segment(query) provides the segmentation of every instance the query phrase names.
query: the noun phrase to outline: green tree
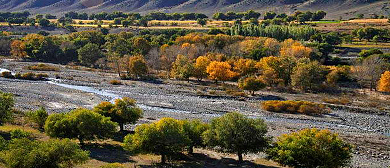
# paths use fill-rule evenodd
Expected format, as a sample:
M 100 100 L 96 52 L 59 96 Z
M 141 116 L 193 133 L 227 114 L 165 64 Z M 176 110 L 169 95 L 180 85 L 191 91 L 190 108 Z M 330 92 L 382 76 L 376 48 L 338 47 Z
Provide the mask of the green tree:
M 293 73 L 291 76 L 291 80 L 292 86 L 293 86 L 300 89 L 305 91 L 314 89 L 321 84 L 326 80 L 326 70 L 321 64 L 316 61 L 308 63 L 302 63 L 298 64 Z
M 161 155 L 161 163 L 165 164 L 166 162 L 167 156 L 172 156 L 178 153 L 183 151 L 185 147 L 189 144 L 190 140 L 184 131 L 182 125 L 178 120 L 170 118 L 163 118 L 157 122 L 149 124 L 144 124 L 136 127 L 134 134 L 127 135 L 124 139 L 124 148 L 134 153 L 151 153 Z
M 204 26 L 207 24 L 207 20 L 205 19 L 198 18 L 197 21 L 197 23 L 203 27 Z
M 130 123 L 131 124 L 135 124 L 138 119 L 141 118 L 143 113 L 141 109 L 136 106 L 136 101 L 133 99 L 127 97 L 123 97 L 125 98 L 115 100 L 115 104 L 113 104 L 109 102 L 103 102 L 98 105 L 94 107 L 94 111 L 104 116 L 109 117 L 110 117 L 112 121 L 119 123 L 120 128 L 120 132 L 124 130 L 124 124 Z
M 93 43 L 89 43 L 87 44 L 78 50 L 78 59 L 80 62 L 81 63 L 88 66 L 93 66 L 96 61 L 100 58 L 104 56 L 103 55 L 98 45 Z
M 89 159 L 89 153 L 81 149 L 77 144 L 73 142 L 68 139 L 60 140 L 56 139 L 52 139 L 47 141 L 34 141 L 26 139 L 16 139 L 11 141 L 8 147 L 8 150 L 3 151 L 1 157 L 6 166 L 12 168 L 38 167 L 57 168 L 62 168 L 73 167 L 76 165 L 84 163 Z
M 213 119 L 211 123 L 210 127 L 203 135 L 204 140 L 205 144 L 212 147 L 217 146 L 221 148 L 221 150 L 228 152 L 233 152 L 237 153 L 240 162 L 244 161 L 242 155 L 249 152 L 259 152 L 264 150 L 268 145 L 269 139 L 265 135 L 267 132 L 267 127 L 262 119 L 252 119 L 248 118 L 241 114 L 234 112 L 236 113 L 228 113 L 221 117 Z
M 39 19 L 38 23 L 39 23 L 40 26 L 44 27 L 48 27 L 50 25 L 50 21 L 47 19 Z
M 269 158 L 285 166 L 293 167 L 298 168 L 312 168 L 325 167 L 334 168 L 347 166 L 351 158 L 352 146 L 339 138 L 337 134 L 332 133 L 328 130 L 309 129 L 305 129 L 301 131 L 283 135 L 278 138 L 277 142 L 273 143 L 272 147 L 267 150 L 268 158 Z
M 14 104 L 14 98 L 13 94 L 9 93 L 5 93 L 0 91 L 0 125 L 4 125 L 3 124 L 13 118 L 12 117 L 12 116 Z
M 46 110 L 44 109 L 46 108 L 41 107 L 41 108 L 35 111 L 28 112 L 27 115 L 28 119 L 32 122 L 36 123 L 37 124 L 39 129 L 41 130 L 45 130 L 44 129 L 45 122 L 48 116 L 48 114 Z
M 209 127 L 209 125 L 200 121 L 201 120 L 182 120 L 183 130 L 184 128 L 184 133 L 189 137 L 190 141 L 188 148 L 188 152 L 191 154 L 193 154 L 193 148 L 195 147 L 199 147 L 204 146 L 203 141 L 202 135 Z
M 174 63 L 173 64 L 171 72 L 171 76 L 178 79 L 184 79 L 189 80 L 189 79 L 194 73 L 194 68 L 193 64 L 187 56 L 182 55 L 178 55 Z
M 238 85 L 239 88 L 245 90 L 251 91 L 251 94 L 254 95 L 254 92 L 262 89 L 266 87 L 266 84 L 261 80 L 253 76 L 248 76 L 250 77 L 246 77 L 239 80 Z
M 45 126 L 45 133 L 51 137 L 62 138 L 78 139 L 83 146 L 85 140 L 86 141 L 100 139 L 106 139 L 112 137 L 117 130 L 118 124 L 114 122 L 110 121 L 110 117 L 105 117 L 95 112 L 85 109 L 77 109 L 65 114 L 54 114 L 50 115 L 46 121 Z

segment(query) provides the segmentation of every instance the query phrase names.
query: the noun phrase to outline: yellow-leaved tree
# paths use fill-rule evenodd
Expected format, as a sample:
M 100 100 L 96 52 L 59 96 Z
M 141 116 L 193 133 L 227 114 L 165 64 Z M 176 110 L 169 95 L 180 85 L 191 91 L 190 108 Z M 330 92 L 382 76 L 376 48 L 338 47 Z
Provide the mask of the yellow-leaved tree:
M 207 68 L 207 73 L 209 74 L 209 78 L 213 80 L 215 80 L 216 84 L 219 81 L 226 81 L 230 79 L 236 75 L 236 73 L 231 70 L 232 68 L 230 64 L 226 62 L 224 62 L 212 61 Z
M 204 56 L 201 56 L 197 58 L 194 66 L 194 78 L 195 76 L 198 80 L 202 80 L 202 79 L 207 77 L 207 67 L 210 63 L 210 59 L 208 57 Z
M 381 76 L 380 81 L 379 79 L 378 89 L 379 91 L 386 92 L 390 92 L 390 71 L 385 71 Z

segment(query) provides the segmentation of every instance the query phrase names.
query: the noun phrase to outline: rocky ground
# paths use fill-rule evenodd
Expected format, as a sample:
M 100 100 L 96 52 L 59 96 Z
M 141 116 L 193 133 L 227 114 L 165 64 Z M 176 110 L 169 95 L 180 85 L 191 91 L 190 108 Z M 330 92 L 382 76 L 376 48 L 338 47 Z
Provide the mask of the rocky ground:
M 110 101 L 116 98 L 127 96 L 136 99 L 140 107 L 144 109 L 144 118 L 138 123 L 151 122 L 163 117 L 171 117 L 180 119 L 193 118 L 198 118 L 206 121 L 232 111 L 237 111 L 254 118 L 263 118 L 269 126 L 269 135 L 273 137 L 305 128 L 315 127 L 323 129 L 329 129 L 338 133 L 345 139 L 356 146 L 351 167 L 390 167 L 390 115 L 385 113 L 360 113 L 348 110 L 333 110 L 330 114 L 322 116 L 313 116 L 273 113 L 261 110 L 260 105 L 261 100 L 278 99 L 290 99 L 296 95 L 267 92 L 258 92 L 256 97 L 244 98 L 236 98 L 229 96 L 207 96 L 199 93 L 199 91 L 206 91 L 212 87 L 194 82 L 190 83 L 167 80 L 150 82 L 132 81 L 122 81 L 125 85 L 114 86 L 108 83 L 113 79 L 117 79 L 117 75 L 103 72 L 68 69 L 64 66 L 54 65 L 59 67 L 60 71 L 47 72 L 52 79 L 48 81 L 31 81 L 0 78 L 0 91 L 10 92 L 16 95 L 16 107 L 23 110 L 31 110 L 36 109 L 40 106 L 45 106 L 50 112 L 65 112 L 75 108 L 82 107 L 90 108 L 102 101 Z M 8 69 L 14 72 L 26 72 L 24 66 L 36 63 L 26 62 L 18 62 L 6 60 L 0 67 Z M 252 154 L 247 156 L 247 159 L 253 160 L 263 155 Z M 53 79 L 56 77 L 61 79 Z

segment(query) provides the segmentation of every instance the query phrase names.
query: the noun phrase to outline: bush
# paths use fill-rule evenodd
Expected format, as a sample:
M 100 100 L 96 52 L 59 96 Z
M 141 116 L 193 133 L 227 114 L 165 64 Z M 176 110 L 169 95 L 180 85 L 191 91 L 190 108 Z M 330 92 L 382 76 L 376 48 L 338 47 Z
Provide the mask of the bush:
M 18 129 L 14 130 L 13 129 L 10 133 L 11 137 L 11 139 L 21 139 L 26 138 L 30 139 L 32 134 L 28 132 Z
M 41 73 L 36 74 L 32 72 L 26 72 L 28 73 L 21 74 L 19 73 L 15 74 L 15 78 L 19 79 L 28 80 L 46 80 L 44 79 L 50 77 L 47 74 Z
M 306 167 L 310 168 L 323 167 L 334 167 L 334 168 L 347 166 L 351 158 L 352 146 L 339 138 L 337 134 L 332 133 L 328 130 L 306 129 L 301 131 L 283 135 L 277 138 L 279 139 L 265 152 L 268 154 L 268 158 L 273 160 L 279 163 L 284 166 L 295 167 Z
M 350 100 L 347 98 L 325 98 L 322 100 L 326 103 L 334 104 L 345 105 L 350 104 Z
M 0 125 L 2 125 L 6 122 L 12 119 L 12 112 L 14 105 L 14 98 L 12 94 L 10 93 L 4 93 L 0 91 Z
M 9 149 L 2 152 L 1 159 L 7 167 L 14 168 L 37 167 L 57 168 L 64 167 L 74 167 L 74 165 L 81 164 L 88 160 L 88 152 L 81 149 L 76 143 L 72 142 L 68 139 L 60 140 L 56 139 L 52 139 L 48 141 L 34 141 L 26 139 L 15 139 L 10 142 L 8 147 Z
M 14 78 L 14 77 L 10 71 L 4 71 L 1 73 L 1 77 L 8 78 Z
M 117 123 L 110 121 L 110 117 L 105 117 L 101 115 L 90 110 L 84 109 L 77 109 L 65 114 L 53 114 L 48 117 L 45 123 L 45 133 L 51 137 L 62 138 L 78 139 L 83 146 L 84 141 L 100 139 L 106 139 L 112 137 L 117 130 Z
M 45 122 L 48 116 L 48 114 L 45 109 L 46 108 L 41 107 L 41 108 L 35 111 L 28 112 L 27 115 L 28 119 L 33 122 L 37 124 L 39 129 L 41 130 L 45 130 L 44 129 Z
M 60 69 L 54 66 L 49 65 L 40 63 L 40 64 L 33 65 L 25 67 L 29 70 L 44 71 L 57 71 Z
M 288 100 L 286 101 L 272 100 L 270 101 L 266 101 L 262 102 L 262 108 L 265 110 L 275 112 L 282 112 L 293 113 L 312 114 L 321 114 L 328 113 L 328 111 L 325 105 L 320 104 L 312 102 L 304 101 L 294 101 Z
M 117 80 L 111 80 L 109 83 L 113 85 L 122 85 L 121 81 Z
M 243 160 L 242 155 L 249 152 L 259 152 L 268 146 L 269 139 L 265 135 L 267 132 L 267 127 L 262 119 L 251 119 L 241 114 L 237 113 L 228 113 L 221 117 L 213 119 L 211 123 L 210 128 L 203 134 L 204 142 L 207 146 L 214 147 L 220 147 L 221 150 L 225 152 L 232 152 L 237 153 L 240 162 L 244 161 Z

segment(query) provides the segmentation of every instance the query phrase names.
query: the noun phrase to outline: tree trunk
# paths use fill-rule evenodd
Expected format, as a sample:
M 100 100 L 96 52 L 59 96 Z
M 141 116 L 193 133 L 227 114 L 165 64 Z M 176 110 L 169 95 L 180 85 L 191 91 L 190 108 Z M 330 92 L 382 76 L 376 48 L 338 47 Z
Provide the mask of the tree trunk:
M 193 154 L 193 146 L 190 146 L 188 149 L 189 154 Z
M 163 154 L 161 156 L 161 163 L 164 164 L 166 163 L 166 156 L 167 155 Z
M 84 142 L 82 137 L 80 137 L 78 138 L 81 146 L 84 146 Z
M 254 96 L 255 96 L 255 91 L 252 91 L 251 95 Z
M 121 133 L 124 129 L 124 123 L 119 123 Z
M 243 161 L 243 157 L 241 152 L 240 151 L 236 154 L 238 155 L 239 163 L 242 163 Z

